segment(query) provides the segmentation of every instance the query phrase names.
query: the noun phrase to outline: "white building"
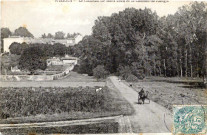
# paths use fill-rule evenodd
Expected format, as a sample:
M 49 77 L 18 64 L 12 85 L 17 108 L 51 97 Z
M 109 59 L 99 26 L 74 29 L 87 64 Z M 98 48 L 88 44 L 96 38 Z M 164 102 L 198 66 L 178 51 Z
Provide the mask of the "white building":
M 15 42 L 20 43 L 26 42 L 27 43 L 32 39 L 27 37 L 14 36 L 10 36 L 12 37 L 5 38 L 3 39 L 3 43 L 4 47 L 3 48 L 3 52 L 9 52 L 9 48 L 11 44 Z
M 75 38 L 75 42 L 76 44 L 82 40 L 83 38 L 83 36 L 81 35 L 77 35 Z
M 24 42 L 28 44 L 42 43 L 43 44 L 50 44 L 52 45 L 56 43 L 64 44 L 66 47 L 70 46 L 74 46 L 76 44 L 80 41 L 82 40 L 82 36 L 81 35 L 77 35 L 77 36 L 73 38 L 64 39 L 60 39 L 44 38 L 33 38 L 25 37 L 15 36 L 11 36 L 7 38 L 5 38 L 3 39 L 3 43 L 4 47 L 3 52 L 10 52 L 9 48 L 11 44 L 15 42 L 19 43 L 23 43 Z
M 82 40 L 83 37 L 81 35 L 77 35 L 77 36 L 71 38 L 61 39 L 55 39 L 53 40 L 53 44 L 56 43 L 64 44 L 66 47 L 73 46 L 78 43 L 78 42 Z
M 72 65 L 70 64 L 76 65 L 78 61 L 78 58 L 66 55 L 65 57 L 59 58 L 55 57 L 48 59 L 47 60 L 47 66 L 54 65 L 69 65 L 67 64 Z
M 47 59 L 46 63 L 47 61 L 47 66 L 54 65 L 63 65 L 63 62 L 59 59 L 61 58 L 52 57 L 54 58 Z

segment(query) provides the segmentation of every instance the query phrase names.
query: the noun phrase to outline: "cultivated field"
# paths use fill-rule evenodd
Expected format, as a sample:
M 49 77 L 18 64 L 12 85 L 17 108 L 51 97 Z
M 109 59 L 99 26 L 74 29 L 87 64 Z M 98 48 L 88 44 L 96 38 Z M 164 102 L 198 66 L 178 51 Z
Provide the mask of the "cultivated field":
M 173 105 L 179 105 L 183 104 L 187 105 L 200 104 L 207 104 L 206 95 L 207 97 L 207 89 L 203 88 L 201 79 L 192 79 L 186 78 L 188 79 L 180 78 L 164 78 L 154 77 L 152 78 L 146 78 L 145 80 L 134 83 L 133 84 L 133 88 L 138 92 L 142 87 L 145 90 L 149 91 L 149 95 L 150 99 L 167 108 L 172 111 L 173 107 Z
M 64 88 L 62 87 L 58 87 L 50 88 L 52 87 L 45 88 L 41 87 L 37 88 L 32 88 L 29 87 L 25 88 L 0 88 L 0 116 L 1 118 L 0 123 L 11 123 L 34 122 L 50 121 L 69 120 L 82 119 L 109 116 L 124 115 L 133 113 L 133 109 L 131 107 L 120 95 L 116 90 L 105 87 L 80 87 L 76 88 L 68 87 Z M 101 90 L 97 91 L 98 88 L 102 88 Z

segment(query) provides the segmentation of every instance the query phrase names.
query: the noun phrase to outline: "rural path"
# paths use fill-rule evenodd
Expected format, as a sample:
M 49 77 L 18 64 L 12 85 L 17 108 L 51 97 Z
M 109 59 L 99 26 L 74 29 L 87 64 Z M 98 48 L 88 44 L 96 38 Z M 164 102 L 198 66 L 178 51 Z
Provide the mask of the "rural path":
M 56 82 L 50 81 L 51 82 L 44 81 L 46 82 L 41 81 L 37 82 L 33 81 L 17 82 L 1 82 L 0 80 L 0 87 L 81 87 L 79 86 L 86 87 L 86 86 L 93 87 L 98 86 L 102 87 L 105 86 L 105 82 L 62 82 L 60 81 Z
M 171 132 L 172 128 L 172 117 L 171 112 L 162 106 L 152 101 L 150 101 L 150 104 L 138 104 L 138 93 L 132 88 L 128 86 L 124 83 L 119 81 L 117 77 L 114 76 L 110 77 L 110 78 L 112 82 L 115 86 L 120 92 L 125 99 L 130 103 L 135 110 L 135 112 L 134 114 L 130 116 L 126 116 L 126 119 L 130 119 L 129 120 L 131 124 L 132 132 L 137 133 L 167 133 Z

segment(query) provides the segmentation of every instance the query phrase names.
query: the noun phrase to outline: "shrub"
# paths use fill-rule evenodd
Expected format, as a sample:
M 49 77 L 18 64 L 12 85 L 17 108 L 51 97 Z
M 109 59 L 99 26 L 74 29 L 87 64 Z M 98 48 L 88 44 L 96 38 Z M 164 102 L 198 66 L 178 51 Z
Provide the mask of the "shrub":
M 102 78 L 106 78 L 109 73 L 110 72 L 106 71 L 103 65 L 98 65 L 97 67 L 93 69 L 93 76 L 97 78 L 98 79 Z
M 135 75 L 131 74 L 129 74 L 126 79 L 126 81 L 130 82 L 134 82 L 138 81 L 138 79 Z
M 125 79 L 129 77 L 127 76 L 131 74 L 131 70 L 129 66 L 123 66 L 125 67 L 122 66 L 120 67 L 119 68 L 119 75 L 123 78 L 121 79 Z
M 90 76 L 94 75 L 93 74 L 92 68 L 90 64 L 89 65 L 89 60 L 87 59 L 83 60 L 81 60 L 80 65 L 76 68 L 78 68 L 77 71 L 79 73 L 84 74 L 88 74 Z
M 130 66 L 123 66 L 125 67 L 121 66 L 119 69 L 119 76 L 123 77 L 121 78 L 126 80 L 130 80 L 134 81 L 132 80 L 144 79 L 144 77 L 145 77 L 142 69 L 134 66 L 134 65 Z

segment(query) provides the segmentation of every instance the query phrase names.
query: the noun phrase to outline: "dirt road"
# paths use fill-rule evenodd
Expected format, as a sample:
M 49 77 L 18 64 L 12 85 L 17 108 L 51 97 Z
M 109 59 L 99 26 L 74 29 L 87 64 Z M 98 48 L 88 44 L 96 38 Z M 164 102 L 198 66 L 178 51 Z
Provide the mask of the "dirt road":
M 130 87 L 123 83 L 124 82 L 119 82 L 117 77 L 114 76 L 110 77 L 110 78 L 112 82 L 115 86 L 120 92 L 127 101 L 132 105 L 135 110 L 135 113 L 131 116 L 127 116 L 131 124 L 132 130 L 135 133 L 167 133 L 171 132 L 172 128 L 172 116 L 169 110 L 168 110 L 162 106 L 152 101 L 151 100 L 150 104 L 138 104 L 138 93 Z
M 26 82 L 0 82 L 0 87 L 77 87 L 81 86 L 83 87 L 90 86 L 88 87 L 101 86 L 99 87 L 105 86 L 105 82 L 60 82 L 62 81 L 56 82 L 51 82 L 53 81 L 47 82 L 36 82 L 28 81 Z

